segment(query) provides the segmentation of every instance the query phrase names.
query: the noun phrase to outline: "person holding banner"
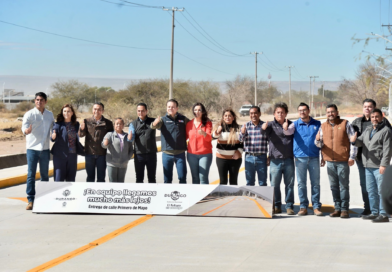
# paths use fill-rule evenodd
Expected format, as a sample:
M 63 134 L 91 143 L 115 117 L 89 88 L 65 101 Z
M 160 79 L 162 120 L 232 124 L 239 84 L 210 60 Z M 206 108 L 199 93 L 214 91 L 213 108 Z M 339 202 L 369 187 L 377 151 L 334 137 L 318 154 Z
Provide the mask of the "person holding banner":
M 167 114 L 163 117 L 158 116 L 150 127 L 153 129 L 159 129 L 161 132 L 162 161 L 164 173 L 164 183 L 172 183 L 173 175 L 173 167 L 175 163 L 180 184 L 186 184 L 186 178 L 187 172 L 185 152 L 187 150 L 186 137 L 186 124 L 188 123 L 189 119 L 183 115 L 178 113 L 178 102 L 174 99 L 169 99 L 167 102 Z
M 116 118 L 114 127 L 115 131 L 113 132 L 108 132 L 105 136 L 102 143 L 102 148 L 107 149 L 106 158 L 108 173 L 110 182 L 119 182 L 124 183 L 126 173 L 129 160 L 132 158 L 133 152 L 133 147 L 132 143 L 127 141 L 128 133 L 123 132 L 124 124 L 124 120 L 121 118 Z
M 209 180 L 208 178 L 210 167 L 212 163 L 212 145 L 211 140 L 212 122 L 208 119 L 208 115 L 206 110 L 203 104 L 198 102 L 194 104 L 192 110 L 195 118 L 188 122 L 186 126 L 186 138 L 189 139 L 187 153 L 187 158 L 189 166 L 191 170 L 193 184 L 209 184 Z
M 213 132 L 212 137 L 218 139 L 217 147 L 216 160 L 217 165 L 220 178 L 220 184 L 226 185 L 229 182 L 230 185 L 237 185 L 238 181 L 238 175 L 240 167 L 242 163 L 243 143 L 239 141 L 240 126 L 237 123 L 236 119 L 237 119 L 236 115 L 232 109 L 225 109 L 222 114 L 222 118 L 215 127 Z M 228 178 L 228 173 L 229 175 L 229 181 Z
M 82 147 L 79 141 L 79 137 L 77 134 L 80 125 L 76 120 L 77 118 L 74 110 L 71 104 L 65 104 L 57 116 L 57 121 L 54 126 L 52 131 L 51 140 L 54 144 L 50 152 L 53 154 L 54 176 L 54 181 L 70 181 L 74 182 L 75 180 L 77 169 L 77 155 L 83 153 Z
M 25 210 L 32 210 L 35 197 L 35 181 L 37 166 L 39 162 L 41 181 L 49 181 L 49 175 L 48 177 L 50 156 L 49 147 L 49 140 L 54 121 L 53 113 L 44 108 L 47 102 L 47 95 L 42 92 L 35 93 L 35 107 L 27 112 L 23 115 L 22 131 L 25 136 L 26 134 L 26 153 L 28 169 L 26 193 L 27 193 L 28 204 Z

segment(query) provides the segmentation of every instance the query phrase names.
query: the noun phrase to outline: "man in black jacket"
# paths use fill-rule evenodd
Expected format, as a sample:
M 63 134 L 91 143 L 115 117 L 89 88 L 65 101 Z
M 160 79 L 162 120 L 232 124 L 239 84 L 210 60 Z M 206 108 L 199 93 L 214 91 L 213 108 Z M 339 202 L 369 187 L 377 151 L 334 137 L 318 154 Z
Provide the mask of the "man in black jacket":
M 367 128 L 372 126 L 370 115 L 372 111 L 376 108 L 376 102 L 372 99 L 365 99 L 363 102 L 363 116 L 355 119 L 352 123 L 352 125 L 357 134 L 358 138 Z M 368 194 L 366 187 L 365 169 L 361 158 L 362 152 L 362 147 L 359 147 L 356 159 L 358 169 L 360 178 L 360 183 L 364 205 L 364 210 L 360 216 L 372 214 L 371 213 Z M 391 125 L 387 119 L 383 117 L 383 124 L 391 129 Z
M 144 173 L 146 167 L 147 169 L 148 183 L 156 183 L 156 173 L 157 157 L 156 134 L 156 129 L 151 129 L 151 125 L 155 119 L 147 116 L 148 112 L 146 103 L 139 103 L 137 106 L 137 112 L 138 118 L 131 123 L 129 127 L 128 142 L 134 142 L 134 160 L 136 176 L 136 183 L 144 183 Z

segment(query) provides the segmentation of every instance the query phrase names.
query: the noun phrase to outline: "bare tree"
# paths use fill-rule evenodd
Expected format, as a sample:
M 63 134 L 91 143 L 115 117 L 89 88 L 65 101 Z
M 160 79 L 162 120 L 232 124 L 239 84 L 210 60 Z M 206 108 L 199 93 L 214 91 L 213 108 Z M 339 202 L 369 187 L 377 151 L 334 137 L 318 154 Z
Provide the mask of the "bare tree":
M 389 78 L 391 74 L 385 74 L 385 71 L 382 69 L 389 69 L 388 65 L 378 62 L 374 63 L 367 61 L 360 65 L 357 70 L 355 74 L 355 80 L 350 80 L 344 79 L 343 83 L 339 87 L 340 92 L 347 101 L 352 101 L 361 104 L 364 99 L 369 98 L 379 102 L 381 104 L 385 104 L 388 99 L 388 89 L 387 80 L 383 77 Z

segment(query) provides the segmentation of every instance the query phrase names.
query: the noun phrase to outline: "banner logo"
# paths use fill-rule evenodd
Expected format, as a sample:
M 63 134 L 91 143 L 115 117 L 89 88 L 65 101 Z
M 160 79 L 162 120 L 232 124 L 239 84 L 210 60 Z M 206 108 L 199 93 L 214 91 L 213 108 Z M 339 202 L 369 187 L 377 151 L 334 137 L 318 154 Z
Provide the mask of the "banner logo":
M 169 195 L 170 194 L 165 194 L 165 197 L 171 197 L 171 199 L 175 201 L 179 199 L 181 197 L 186 197 L 186 194 L 182 194 L 178 191 L 174 191 Z
M 66 197 L 70 195 L 71 193 L 68 189 L 66 190 L 64 190 L 63 195 Z

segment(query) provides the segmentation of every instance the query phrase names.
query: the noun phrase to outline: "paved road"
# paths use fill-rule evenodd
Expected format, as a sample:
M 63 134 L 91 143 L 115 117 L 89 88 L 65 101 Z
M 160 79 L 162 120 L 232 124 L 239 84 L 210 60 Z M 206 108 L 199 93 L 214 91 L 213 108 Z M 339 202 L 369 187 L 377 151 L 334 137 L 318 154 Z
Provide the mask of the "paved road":
M 214 200 L 211 200 L 199 203 L 193 206 L 189 209 L 181 213 L 181 215 L 187 215 L 210 216 L 228 216 L 259 217 L 266 217 L 265 212 L 267 215 L 271 215 L 272 207 L 271 203 L 260 199 L 256 199 L 244 196 L 228 196 L 226 197 L 218 198 Z M 257 201 L 261 206 L 260 208 L 255 201 Z
M 0 271 L 26 271 L 44 264 L 52 271 L 231 271 L 377 271 L 391 271 L 390 257 L 392 253 L 392 240 L 391 223 L 375 224 L 358 218 L 355 214 L 349 219 L 309 216 L 301 217 L 282 214 L 270 219 L 260 219 L 204 216 L 200 217 L 166 216 L 156 216 L 149 218 L 142 216 L 112 215 L 35 214 L 24 210 L 26 203 L 9 197 L 25 197 L 25 184 L 0 190 Z M 362 205 L 357 167 L 351 167 L 350 186 L 352 210 L 359 212 Z M 321 169 L 321 203 L 333 205 L 326 169 Z M 222 214 L 232 204 L 238 207 L 256 207 L 255 202 L 248 200 L 235 200 L 215 211 Z M 158 183 L 164 181 L 160 154 L 158 154 Z M 132 162 L 130 162 L 127 175 L 127 182 L 135 182 Z M 219 178 L 214 161 L 209 178 L 212 183 Z M 84 182 L 86 175 L 84 170 L 78 172 L 78 182 Z M 245 175 L 242 171 L 239 176 L 239 185 L 245 185 Z M 14 169 L 14 175 L 23 173 L 22 168 Z M 298 203 L 297 189 L 294 200 Z M 188 183 L 192 178 L 188 172 Z M 179 183 L 175 174 L 175 183 Z

